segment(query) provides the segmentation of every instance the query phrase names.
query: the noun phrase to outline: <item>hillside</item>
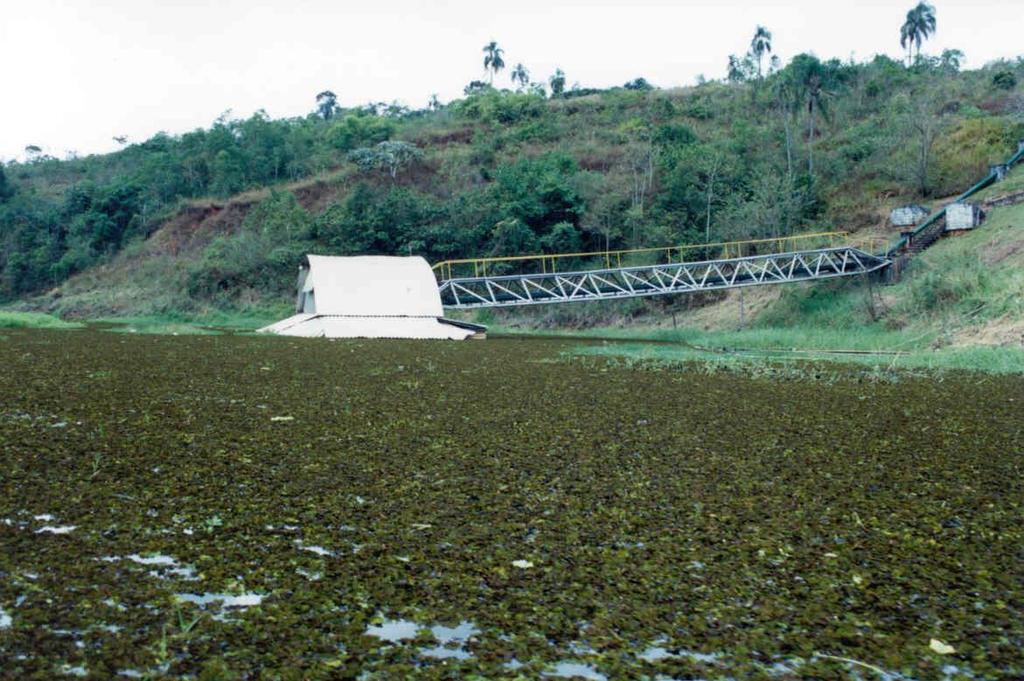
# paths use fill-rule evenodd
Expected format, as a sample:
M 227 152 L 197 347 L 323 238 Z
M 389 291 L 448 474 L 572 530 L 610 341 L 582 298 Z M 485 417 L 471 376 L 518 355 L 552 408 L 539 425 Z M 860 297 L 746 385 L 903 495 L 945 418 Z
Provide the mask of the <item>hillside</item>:
M 910 202 L 935 204 L 973 182 L 1024 138 L 1024 60 L 961 72 L 947 59 L 923 57 L 911 69 L 882 56 L 865 63 L 824 62 L 804 54 L 764 78 L 739 73 L 732 81 L 671 90 L 652 89 L 642 78 L 610 91 L 575 90 L 551 97 L 537 92 L 512 92 L 475 84 L 465 98 L 431 110 L 413 111 L 397 106 L 335 108 L 298 119 L 218 119 L 212 127 L 177 137 L 161 135 L 109 155 L 61 161 L 47 158 L 6 166 L 0 209 L 0 296 L 9 304 L 76 317 L 124 315 L 197 315 L 246 309 L 272 316 L 289 305 L 295 265 L 302 253 L 417 253 L 434 260 L 456 257 L 632 247 L 763 237 L 827 228 L 893 236 L 884 219 L 892 206 Z M 662 319 L 673 309 L 708 327 L 726 323 L 735 295 L 720 301 L 699 298 L 524 313 L 530 325 L 621 323 L 623 318 Z M 746 294 L 744 323 L 790 324 L 795 313 L 810 321 L 823 296 L 839 307 L 822 314 L 821 322 L 856 308 L 848 284 L 815 289 L 775 289 Z M 929 274 L 927 255 L 905 285 L 908 305 L 899 286 L 878 293 L 886 324 L 898 326 L 944 305 L 913 297 L 918 282 L 948 274 Z

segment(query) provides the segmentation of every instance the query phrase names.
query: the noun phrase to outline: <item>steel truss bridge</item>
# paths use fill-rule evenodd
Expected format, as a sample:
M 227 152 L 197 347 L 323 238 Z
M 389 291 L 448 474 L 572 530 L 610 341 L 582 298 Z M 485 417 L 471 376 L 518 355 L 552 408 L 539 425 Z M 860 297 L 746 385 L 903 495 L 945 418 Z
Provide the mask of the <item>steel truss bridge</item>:
M 888 257 L 872 254 L 851 244 L 694 261 L 627 266 L 611 265 L 609 254 L 603 254 L 606 266 L 602 268 L 563 272 L 554 271 L 558 256 L 550 256 L 550 270 L 521 274 L 487 274 L 484 260 L 451 262 L 474 263 L 474 276 L 452 276 L 453 269 L 450 263 L 440 263 L 435 269 L 439 276 L 439 288 L 443 306 L 452 309 L 463 309 L 618 299 L 829 279 L 869 274 L 890 265 Z M 823 234 L 835 238 L 836 232 Z

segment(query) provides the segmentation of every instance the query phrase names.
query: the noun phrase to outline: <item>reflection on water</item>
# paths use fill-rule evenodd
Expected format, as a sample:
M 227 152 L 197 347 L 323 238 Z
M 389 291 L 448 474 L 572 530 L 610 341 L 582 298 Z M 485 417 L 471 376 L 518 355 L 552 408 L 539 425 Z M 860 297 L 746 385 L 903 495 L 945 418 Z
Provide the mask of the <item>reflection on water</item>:
M 575 662 L 563 661 L 556 664 L 553 670 L 544 672 L 544 676 L 563 678 L 581 678 L 593 681 L 607 681 L 607 677 L 590 665 Z
M 134 553 L 122 557 L 113 555 L 104 556 L 99 559 L 104 562 L 115 562 L 123 560 L 132 562 L 137 564 L 157 568 L 148 572 L 151 576 L 162 578 L 173 576 L 190 581 L 199 579 L 193 567 L 180 565 L 176 559 L 169 555 L 157 553 L 145 555 Z
M 443 646 L 436 646 L 429 648 L 421 648 L 419 652 L 422 656 L 434 659 L 456 659 L 463 660 L 472 657 L 473 654 L 463 648 L 450 648 Z
M 463 620 L 453 627 L 439 624 L 424 627 L 410 620 L 400 619 L 384 619 L 379 624 L 367 626 L 365 634 L 393 644 L 406 640 L 415 639 L 419 631 L 427 627 L 438 645 L 419 648 L 419 654 L 430 659 L 454 659 L 463 660 L 472 657 L 472 653 L 465 646 L 469 639 L 481 633 L 474 623 Z
M 335 555 L 333 552 L 321 546 L 305 544 L 302 540 L 295 540 L 295 545 L 298 549 L 310 552 L 320 556 L 331 556 Z
M 372 625 L 368 626 L 365 633 L 369 635 L 391 643 L 395 643 L 405 639 L 414 639 L 419 628 L 417 624 L 408 620 L 393 620 L 385 619 L 378 625 Z
M 198 605 L 206 605 L 211 603 L 220 602 L 224 608 L 230 608 L 234 607 L 243 608 L 259 605 L 266 596 L 256 593 L 246 593 L 235 595 L 224 593 L 206 592 L 202 594 L 179 593 L 175 595 L 179 601 L 192 603 Z
M 73 525 L 64 525 L 62 526 L 45 526 L 36 530 L 36 534 L 43 533 L 57 534 L 58 535 L 67 534 L 76 529 L 77 526 Z

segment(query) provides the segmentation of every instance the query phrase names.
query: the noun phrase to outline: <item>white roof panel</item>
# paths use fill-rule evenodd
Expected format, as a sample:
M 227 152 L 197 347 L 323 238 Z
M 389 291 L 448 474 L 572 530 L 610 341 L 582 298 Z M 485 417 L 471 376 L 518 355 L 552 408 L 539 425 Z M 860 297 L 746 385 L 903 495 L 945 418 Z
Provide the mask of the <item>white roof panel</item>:
M 304 286 L 305 290 L 313 289 L 316 313 L 321 315 L 441 317 L 444 313 L 434 274 L 426 260 L 421 257 L 361 256 L 343 257 L 308 255 L 310 270 Z

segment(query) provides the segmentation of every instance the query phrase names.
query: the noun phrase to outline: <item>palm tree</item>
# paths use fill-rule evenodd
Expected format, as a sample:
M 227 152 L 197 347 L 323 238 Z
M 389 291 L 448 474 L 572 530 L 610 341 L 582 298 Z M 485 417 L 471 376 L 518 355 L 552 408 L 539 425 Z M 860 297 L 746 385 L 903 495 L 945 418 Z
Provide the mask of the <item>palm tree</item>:
M 764 56 L 772 52 L 772 48 L 771 44 L 772 36 L 770 32 L 764 26 L 758 25 L 751 43 L 751 53 L 757 61 L 758 78 L 762 78 L 762 60 Z
M 488 72 L 489 83 L 493 83 L 493 76 L 506 66 L 502 58 L 503 50 L 493 40 L 483 47 L 483 52 L 485 53 L 484 64 L 485 72 Z
M 936 31 L 936 11 L 934 6 L 925 1 L 921 0 L 916 6 L 907 13 L 905 21 L 900 30 L 900 45 L 907 50 L 908 66 L 911 62 L 911 48 L 916 47 L 917 56 L 920 56 L 921 46 L 924 40 Z
M 823 80 L 820 73 L 815 73 L 810 75 L 804 83 L 806 100 L 809 117 L 808 165 L 808 173 L 812 180 L 814 175 L 813 156 L 814 137 L 816 133 L 815 129 L 816 113 L 823 109 Z
M 833 93 L 827 89 L 832 75 L 828 68 L 812 55 L 802 54 L 794 57 L 791 63 L 793 83 L 792 93 L 796 98 L 796 105 L 806 107 L 808 115 L 808 174 L 813 182 L 814 168 L 813 153 L 817 119 L 818 114 L 827 116 L 826 98 Z
M 529 73 L 522 63 L 517 63 L 510 74 L 513 83 L 518 83 L 520 89 L 526 86 L 529 82 Z

